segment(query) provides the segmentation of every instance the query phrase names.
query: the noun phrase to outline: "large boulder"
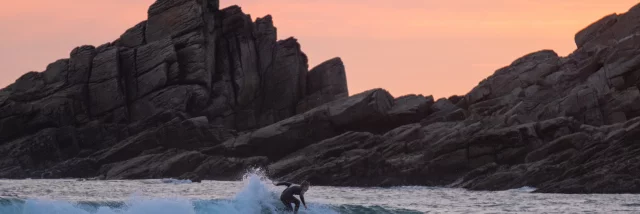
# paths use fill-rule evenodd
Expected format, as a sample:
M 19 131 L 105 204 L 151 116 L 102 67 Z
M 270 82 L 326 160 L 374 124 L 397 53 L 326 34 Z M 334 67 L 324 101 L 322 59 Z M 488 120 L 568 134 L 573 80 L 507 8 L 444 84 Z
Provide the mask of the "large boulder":
M 306 96 L 298 103 L 296 111 L 298 113 L 302 113 L 308 110 L 340 98 L 348 97 L 348 92 L 346 74 L 344 64 L 340 58 L 334 58 L 320 64 L 314 68 L 308 73 L 306 83 L 307 81 Z
M 610 14 L 593 23 L 584 29 L 578 32 L 575 36 L 575 42 L 578 48 L 582 47 L 587 43 L 593 40 L 599 36 L 614 25 L 615 25 L 619 18 L 618 14 Z
M 387 112 L 390 122 L 389 126 L 394 128 L 406 124 L 419 122 L 422 119 L 431 113 L 431 106 L 435 103 L 432 96 L 425 97 L 422 95 L 406 95 L 401 97 L 396 98 L 394 101 L 393 107 Z
M 623 14 L 614 14 L 608 15 L 598 21 L 595 22 L 583 30 L 576 34 L 576 43 L 579 48 L 583 48 L 590 49 L 598 46 L 616 44 L 614 43 L 626 37 L 631 36 L 639 32 L 640 32 L 640 28 L 637 24 L 640 19 L 640 5 L 636 5 Z
M 180 1 L 174 0 L 168 1 L 157 1 L 149 8 L 148 15 L 148 19 L 146 23 L 145 33 L 146 41 L 151 42 L 159 40 L 168 37 L 174 37 L 195 29 L 203 25 L 204 21 L 202 17 L 202 7 L 197 1 L 191 0 L 182 0 Z

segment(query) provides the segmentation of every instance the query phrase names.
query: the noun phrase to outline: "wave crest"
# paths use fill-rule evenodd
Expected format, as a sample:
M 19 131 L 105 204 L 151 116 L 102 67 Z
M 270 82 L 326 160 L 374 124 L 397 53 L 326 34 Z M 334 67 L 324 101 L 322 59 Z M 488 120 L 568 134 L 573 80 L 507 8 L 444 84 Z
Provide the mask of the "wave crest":
M 278 192 L 269 188 L 275 188 L 272 181 L 265 177 L 263 172 L 258 169 L 245 174 L 243 180 L 244 184 L 242 189 L 233 197 L 229 199 L 201 200 L 194 200 L 183 198 L 153 198 L 141 196 L 133 196 L 125 201 L 103 202 L 75 202 L 39 199 L 0 198 L 0 213 L 7 214 L 39 214 L 43 213 L 52 214 L 140 214 L 144 213 L 165 214 L 205 214 L 220 213 L 229 214 L 260 213 L 270 214 L 283 213 L 284 205 L 279 201 Z M 301 213 L 310 214 L 365 213 L 420 213 L 406 210 L 389 210 L 378 206 L 368 207 L 356 205 L 329 205 L 309 203 L 307 209 L 301 208 Z

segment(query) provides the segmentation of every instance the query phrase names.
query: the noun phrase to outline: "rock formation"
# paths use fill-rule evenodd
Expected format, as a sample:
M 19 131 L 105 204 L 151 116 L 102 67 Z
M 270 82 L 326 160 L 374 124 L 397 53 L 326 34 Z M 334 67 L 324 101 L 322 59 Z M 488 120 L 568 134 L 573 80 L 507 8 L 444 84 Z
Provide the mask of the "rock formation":
M 237 180 L 248 168 L 262 167 L 275 179 L 298 181 L 305 179 L 315 184 L 361 186 L 424 185 L 461 187 L 477 190 L 498 190 L 529 186 L 537 187 L 539 192 L 604 193 L 640 192 L 640 143 L 640 34 L 640 4 L 625 13 L 608 15 L 576 34 L 577 51 L 563 58 L 549 49 L 529 54 L 498 70 L 465 95 L 434 100 L 432 96 L 410 95 L 395 98 L 381 88 L 348 96 L 345 67 L 340 58 L 331 59 L 309 70 L 306 56 L 294 38 L 278 41 L 271 15 L 254 20 L 237 6 L 220 9 L 216 0 L 158 0 L 148 9 L 148 19 L 127 30 L 118 40 L 97 47 L 83 46 L 75 48 L 68 58 L 51 63 L 44 72 L 29 72 L 0 92 L 0 178 L 26 178 L 100 177 L 107 179 L 172 178 Z
M 84 176 L 102 173 L 109 178 L 155 177 L 151 171 L 128 176 L 117 172 L 127 165 L 120 162 L 114 172 L 107 170 L 112 164 L 122 161 L 148 161 L 168 158 L 177 161 L 190 161 L 189 165 L 205 164 L 215 160 L 201 154 L 191 154 L 198 148 L 215 145 L 240 132 L 248 131 L 266 126 L 331 101 L 348 96 L 345 69 L 340 58 L 334 58 L 309 71 L 307 59 L 296 39 L 276 40 L 277 31 L 269 15 L 254 21 L 237 6 L 218 10 L 218 1 L 174 0 L 159 0 L 148 9 L 148 19 L 127 30 L 116 40 L 98 47 L 84 46 L 75 48 L 68 59 L 62 59 L 50 64 L 44 72 L 29 72 L 0 92 L 0 140 L 1 150 L 0 174 L 4 177 Z M 64 173 L 76 163 L 89 168 L 83 173 Z M 172 169 L 159 169 L 157 176 L 178 175 L 163 171 Z M 244 161 L 220 159 L 223 163 L 236 164 Z M 199 155 L 205 159 L 193 158 L 189 155 Z

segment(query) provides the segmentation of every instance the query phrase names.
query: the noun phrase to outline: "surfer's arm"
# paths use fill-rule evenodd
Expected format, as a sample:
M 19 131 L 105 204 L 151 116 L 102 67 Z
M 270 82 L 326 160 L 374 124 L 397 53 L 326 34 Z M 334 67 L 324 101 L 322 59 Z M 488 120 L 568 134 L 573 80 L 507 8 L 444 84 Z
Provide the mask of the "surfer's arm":
M 306 210 L 307 207 L 304 199 L 304 198 L 303 194 L 300 194 L 300 197 L 301 201 L 303 204 Z
M 292 185 L 292 183 L 286 182 L 280 182 L 275 184 L 277 186 L 279 186 L 284 185 L 288 187 Z

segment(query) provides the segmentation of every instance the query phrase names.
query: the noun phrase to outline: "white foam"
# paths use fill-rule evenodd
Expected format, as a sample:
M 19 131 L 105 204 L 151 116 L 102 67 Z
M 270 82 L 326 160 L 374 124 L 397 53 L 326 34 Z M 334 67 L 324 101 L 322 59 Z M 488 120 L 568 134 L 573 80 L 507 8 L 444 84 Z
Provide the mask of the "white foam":
M 245 175 L 243 188 L 232 198 L 224 200 L 197 201 L 184 198 L 151 198 L 143 196 L 132 196 L 126 201 L 124 206 L 111 207 L 106 205 L 94 206 L 74 202 L 38 199 L 27 199 L 23 203 L 15 202 L 8 206 L 0 206 L 0 213 L 5 214 L 88 214 L 145 214 L 149 213 L 160 214 L 209 214 L 218 213 L 233 214 L 256 213 L 282 213 L 283 206 L 278 198 L 278 193 L 271 181 L 267 179 L 258 171 Z M 324 205 L 308 204 L 309 208 L 308 211 L 301 207 L 300 213 L 313 214 L 327 214 L 338 213 L 329 207 Z
M 163 183 L 180 184 L 189 184 L 193 183 L 192 181 L 187 179 L 183 180 L 170 178 L 165 178 L 167 179 L 161 179 L 162 184 Z
M 529 193 L 535 191 L 536 189 L 535 187 L 525 186 L 523 187 L 522 187 L 515 189 L 507 190 L 509 191 L 518 192 L 522 192 Z

